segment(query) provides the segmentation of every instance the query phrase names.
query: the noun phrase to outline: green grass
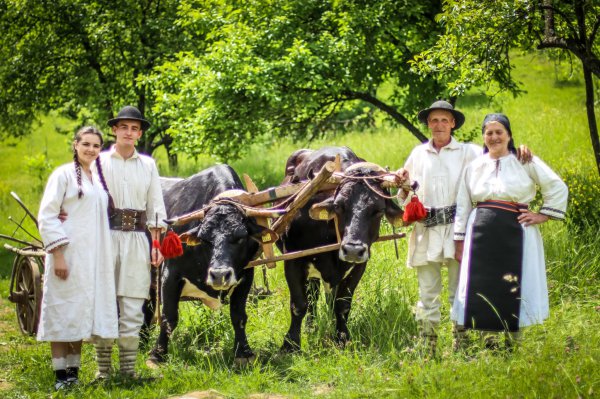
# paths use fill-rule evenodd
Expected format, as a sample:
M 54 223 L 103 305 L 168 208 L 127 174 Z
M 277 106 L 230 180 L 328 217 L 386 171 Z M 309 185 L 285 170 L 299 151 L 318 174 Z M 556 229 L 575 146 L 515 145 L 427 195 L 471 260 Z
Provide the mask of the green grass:
M 216 390 L 226 397 L 265 397 L 270 394 L 298 398 L 427 397 L 576 398 L 597 397 L 600 390 L 600 235 L 596 221 L 586 228 L 577 227 L 583 213 L 575 213 L 572 223 L 549 222 L 543 226 L 551 300 L 551 316 L 544 324 L 524 330 L 522 343 L 513 354 L 495 353 L 474 347 L 472 356 L 452 353 L 448 305 L 444 304 L 438 359 L 429 361 L 414 338 L 417 331 L 412 312 L 418 294 L 414 271 L 405 267 L 406 240 L 398 241 L 399 261 L 392 242 L 376 244 L 370 263 L 356 293 L 349 324 L 354 341 L 344 351 L 333 346 L 334 322 L 323 294 L 318 302 L 318 314 L 311 330 L 303 329 L 301 354 L 283 355 L 277 353 L 289 324 L 289 296 L 281 265 L 267 272 L 273 295 L 265 299 L 249 301 L 248 338 L 258 357 L 255 364 L 241 369 L 233 367 L 233 332 L 230 325 L 227 306 L 215 313 L 195 303 L 182 304 L 181 323 L 173 335 L 169 362 L 161 371 L 163 378 L 137 385 L 116 379 L 105 385 L 90 385 L 95 369 L 91 346 L 84 345 L 82 387 L 64 397 L 123 398 L 160 398 L 192 391 Z M 479 126 L 486 112 L 503 111 L 510 117 L 516 144 L 524 143 L 559 173 L 584 174 L 587 183 L 575 193 L 573 201 L 597 197 L 599 186 L 587 128 L 583 86 L 577 82 L 566 84 L 556 81 L 553 64 L 535 55 L 520 56 L 515 74 L 529 93 L 516 99 L 500 94 L 489 104 L 477 90 L 457 103 L 468 117 L 463 132 L 476 131 L 475 142 L 481 143 Z M 17 332 L 13 306 L 6 300 L 12 255 L 0 249 L 0 396 L 4 398 L 48 398 L 53 380 L 48 346 Z M 367 132 L 356 132 L 310 143 L 294 143 L 284 140 L 269 148 L 250 147 L 248 156 L 230 164 L 240 173 L 248 173 L 261 189 L 281 181 L 286 158 L 293 150 L 303 147 L 317 148 L 322 145 L 346 145 L 366 159 L 394 169 L 400 167 L 417 140 L 404 129 L 384 125 Z M 15 190 L 35 212 L 44 181 L 27 172 L 26 159 L 46 152 L 53 166 L 69 161 L 68 138 L 55 132 L 74 127 L 67 122 L 50 117 L 28 137 L 19 142 L 2 143 L 0 150 L 0 233 L 12 232 L 14 226 L 6 221 L 6 216 L 21 214 L 7 192 Z M 158 153 L 157 159 L 162 175 L 190 175 L 216 162 L 209 157 L 196 160 L 180 159 L 179 171 L 168 170 L 165 154 Z M 144 367 L 145 354 L 139 353 L 137 369 L 147 376 L 153 373 Z M 261 286 L 262 272 L 256 269 L 256 280 Z M 589 200 L 586 207 L 597 207 L 597 201 Z

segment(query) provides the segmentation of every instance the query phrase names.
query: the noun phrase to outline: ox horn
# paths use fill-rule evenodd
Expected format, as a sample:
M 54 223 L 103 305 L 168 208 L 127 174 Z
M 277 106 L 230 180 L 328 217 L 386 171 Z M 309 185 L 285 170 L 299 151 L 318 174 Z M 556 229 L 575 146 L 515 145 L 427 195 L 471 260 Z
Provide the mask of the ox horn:
M 244 207 L 245 215 L 249 217 L 276 218 L 287 212 L 283 209 L 262 209 L 256 208 Z
M 205 209 L 201 209 L 186 214 L 169 219 L 164 220 L 167 224 L 175 226 L 183 225 L 195 220 L 202 220 L 205 215 Z
M 347 168 L 344 172 L 347 173 L 360 168 L 382 173 L 387 173 L 387 171 L 382 167 L 381 166 L 371 162 L 360 162 L 353 164 Z

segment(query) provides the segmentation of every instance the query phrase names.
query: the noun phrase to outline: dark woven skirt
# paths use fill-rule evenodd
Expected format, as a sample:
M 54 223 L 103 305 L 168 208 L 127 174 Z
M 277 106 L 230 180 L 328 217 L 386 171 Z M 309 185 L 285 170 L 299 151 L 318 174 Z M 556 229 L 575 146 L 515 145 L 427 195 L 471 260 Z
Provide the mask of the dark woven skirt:
M 520 308 L 523 249 L 523 229 L 517 220 L 519 213 L 517 209 L 488 203 L 479 204 L 473 223 L 469 259 L 469 273 L 467 281 L 467 288 L 465 310 L 465 327 L 478 330 L 497 331 L 519 331 L 519 312 Z

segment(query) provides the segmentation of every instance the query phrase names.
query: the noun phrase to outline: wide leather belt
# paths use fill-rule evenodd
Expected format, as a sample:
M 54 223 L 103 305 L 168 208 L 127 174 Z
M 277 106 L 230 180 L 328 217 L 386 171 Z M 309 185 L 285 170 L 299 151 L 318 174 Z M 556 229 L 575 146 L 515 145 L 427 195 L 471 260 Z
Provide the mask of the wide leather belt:
M 427 217 L 421 222 L 427 227 L 433 227 L 433 226 L 450 224 L 454 222 L 456 213 L 456 204 L 447 207 L 431 208 L 427 208 Z
M 112 210 L 112 214 L 109 220 L 109 225 L 111 230 L 126 231 L 140 231 L 142 232 L 146 230 L 146 211 L 142 210 L 126 209 L 120 209 L 116 208 Z

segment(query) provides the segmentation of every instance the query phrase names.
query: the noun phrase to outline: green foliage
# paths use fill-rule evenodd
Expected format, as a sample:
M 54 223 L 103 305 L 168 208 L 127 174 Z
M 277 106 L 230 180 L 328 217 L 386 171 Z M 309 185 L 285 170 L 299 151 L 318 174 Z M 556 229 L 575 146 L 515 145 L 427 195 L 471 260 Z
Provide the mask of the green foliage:
M 569 204 L 567 216 L 569 221 L 576 230 L 584 230 L 593 226 L 600 226 L 600 203 L 598 199 L 600 198 L 600 177 L 591 171 L 582 169 L 579 165 L 575 164 L 565 168 L 562 176 L 569 188 Z
M 140 80 L 156 66 L 171 58 L 173 54 L 188 47 L 190 42 L 175 20 L 178 2 L 170 0 L 158 2 L 150 1 L 111 1 L 60 0 L 49 2 L 41 0 L 26 1 L 2 0 L 0 4 L 0 57 L 3 61 L 0 65 L 0 105 L 0 137 L 21 136 L 28 133 L 34 121 L 51 110 L 60 110 L 63 115 L 84 123 L 94 120 L 96 125 L 105 127 L 106 122 L 123 104 L 137 105 L 154 124 L 142 139 L 141 147 L 149 153 L 162 142 L 166 120 L 152 111 L 155 94 Z
M 395 119 L 394 113 L 405 113 L 412 122 L 417 111 L 441 93 L 441 85 L 433 79 L 420 77 L 410 71 L 407 62 L 415 55 L 432 45 L 439 28 L 433 18 L 440 7 L 439 1 L 429 5 L 419 1 L 398 2 L 387 0 L 364 2 L 351 1 L 253 0 L 238 8 L 237 2 L 220 2 L 207 9 L 203 2 L 187 1 L 181 7 L 179 24 L 199 33 L 210 31 L 206 36 L 209 44 L 205 53 L 180 53 L 177 59 L 157 67 L 153 75 L 144 80 L 159 95 L 154 111 L 173 121 L 168 131 L 174 138 L 177 150 L 195 156 L 206 152 L 224 159 L 234 159 L 242 154 L 251 142 L 262 142 L 266 147 L 282 137 L 311 140 L 332 131 L 344 120 L 350 120 L 353 124 L 372 123 L 370 112 L 377 106 Z M 378 92 L 390 81 L 393 85 L 392 93 L 380 98 Z
M 25 163 L 28 173 L 35 178 L 35 182 L 36 186 L 39 190 L 42 190 L 44 186 L 47 179 L 54 167 L 52 163 L 48 158 L 47 153 L 40 153 L 40 154 L 25 157 Z
M 553 31 L 546 31 L 545 21 L 546 11 L 538 0 L 449 0 L 444 3 L 443 12 L 438 16 L 439 22 L 444 26 L 445 32 L 434 47 L 421 53 L 412 62 L 414 70 L 426 75 L 444 76 L 449 81 L 448 86 L 451 95 L 462 95 L 470 88 L 484 85 L 493 93 L 493 82 L 516 95 L 522 93 L 522 88 L 513 73 L 514 66 L 511 59 L 511 49 L 520 49 L 526 52 L 536 48 L 554 48 L 549 54 L 558 62 L 572 62 L 572 57 L 576 56 L 591 66 L 597 64 L 600 47 L 600 36 L 592 36 L 600 9 L 598 2 L 582 2 L 583 25 L 578 27 L 577 2 L 550 1 L 553 11 Z M 588 39 L 588 53 L 584 54 L 575 44 Z M 578 29 L 583 29 L 586 36 L 582 38 Z M 600 71 L 596 66 L 595 72 L 597 76 Z

